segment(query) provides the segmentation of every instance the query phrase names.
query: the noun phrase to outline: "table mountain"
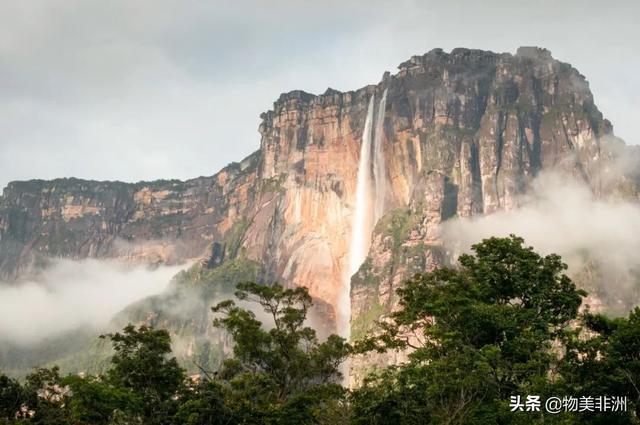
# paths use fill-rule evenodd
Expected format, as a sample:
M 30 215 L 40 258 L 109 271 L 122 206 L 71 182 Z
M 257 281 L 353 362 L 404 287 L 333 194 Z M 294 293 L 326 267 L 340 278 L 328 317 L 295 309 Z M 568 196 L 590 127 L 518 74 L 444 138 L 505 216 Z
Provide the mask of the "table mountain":
M 639 155 L 613 135 L 612 126 L 597 109 L 586 78 L 570 65 L 554 59 L 548 50 L 524 46 L 514 54 L 462 49 L 445 52 L 439 48 L 401 63 L 396 74 L 385 73 L 379 83 L 345 93 L 330 89 L 318 96 L 297 90 L 281 95 L 270 110 L 260 115 L 260 149 L 241 162 L 232 164 L 211 177 L 134 183 L 85 181 L 76 179 L 38 180 L 10 183 L 0 199 L 0 277 L 5 281 L 18 280 L 44 266 L 50 257 L 81 258 L 116 258 L 138 263 L 178 263 L 197 258 L 201 275 L 239 258 L 260 266 L 255 279 L 267 283 L 277 281 L 307 287 L 319 306 L 321 320 L 331 330 L 349 310 L 340 299 L 349 288 L 351 255 L 362 143 L 372 143 L 371 163 L 364 166 L 377 200 L 370 200 L 371 209 L 382 208 L 366 229 L 368 257 L 350 282 L 351 331 L 355 337 L 372 329 L 373 321 L 393 308 L 394 291 L 409 274 L 449 262 L 438 236 L 438 224 L 454 216 L 467 217 L 517 208 L 532 181 L 542 170 L 560 170 L 583 180 L 597 196 L 619 195 L 638 201 L 639 176 L 617 170 L 618 159 Z

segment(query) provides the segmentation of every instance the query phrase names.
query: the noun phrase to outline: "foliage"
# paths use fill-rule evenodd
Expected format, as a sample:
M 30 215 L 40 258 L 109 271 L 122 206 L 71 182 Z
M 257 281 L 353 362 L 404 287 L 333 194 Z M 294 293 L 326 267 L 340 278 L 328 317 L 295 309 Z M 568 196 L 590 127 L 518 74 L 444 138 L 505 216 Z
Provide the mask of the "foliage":
M 473 246 L 473 254 L 461 255 L 458 269 L 444 268 L 413 277 L 400 291 L 400 309 L 391 315 L 391 322 L 379 323 L 384 333 L 364 340 L 358 344 L 359 351 L 395 349 L 411 349 L 410 360 L 407 364 L 370 378 L 361 390 L 355 392 L 353 400 L 356 423 L 502 423 L 509 417 L 505 402 L 512 394 L 536 393 L 552 371 L 556 356 L 551 346 L 563 333 L 577 314 L 584 292 L 578 290 L 564 272 L 566 266 L 557 255 L 540 256 L 530 248 L 524 247 L 522 239 L 513 236 L 509 238 L 491 238 Z
M 443 268 L 414 276 L 398 293 L 400 306 L 378 327 L 381 332 L 358 341 L 353 349 L 335 334 L 320 342 L 314 330 L 306 325 L 312 300 L 306 289 L 244 283 L 237 285 L 236 300 L 223 301 L 212 308 L 217 316 L 213 324 L 226 331 L 233 340 L 233 353 L 215 373 L 202 369 L 199 379 L 188 378 L 171 355 L 171 338 L 165 330 L 129 325 L 119 332 L 102 336 L 114 346 L 109 368 L 105 375 L 60 377 L 59 368 L 37 368 L 21 383 L 0 373 L 0 424 L 94 425 L 135 424 L 189 425 L 256 424 L 278 425 L 299 424 L 574 424 L 637 424 L 640 404 L 640 308 L 634 309 L 627 318 L 610 318 L 589 312 L 577 313 L 584 293 L 564 274 L 566 266 L 557 255 L 539 256 L 518 237 L 486 239 L 473 247 L 473 253 L 460 256 L 458 268 Z M 539 412 L 510 412 L 509 397 L 527 394 L 545 396 L 628 396 L 630 411 L 619 413 L 570 413 L 550 415 Z M 360 388 L 348 392 L 341 384 L 341 365 L 352 352 L 385 351 L 391 349 L 408 350 L 408 362 L 389 366 L 368 376 Z
M 388 247 L 394 252 L 397 252 L 401 245 L 407 238 L 411 229 L 415 224 L 416 219 L 412 214 L 410 209 L 396 209 L 386 214 L 376 225 L 375 233 L 381 233 L 385 235 L 391 236 L 392 246 Z
M 581 322 L 583 326 L 567 333 L 564 342 L 567 348 L 566 353 L 560 366 L 560 372 L 563 378 L 561 382 L 567 392 L 580 396 L 589 396 L 596 394 L 626 396 L 631 405 L 631 409 L 636 418 L 640 417 L 640 308 L 637 307 L 629 313 L 628 319 L 622 318 L 611 319 L 601 315 L 596 315 L 586 312 L 583 316 Z M 629 423 L 629 418 L 623 415 L 615 417 L 590 413 L 582 416 L 583 423 L 606 424 Z
M 110 334 L 103 336 L 110 339 L 113 345 L 115 353 L 112 359 L 112 367 L 107 374 L 107 379 L 114 387 L 128 390 L 135 401 L 130 407 L 140 415 L 144 423 L 151 424 L 159 424 L 166 423 L 165 417 L 173 414 L 177 408 L 175 397 L 179 392 L 185 379 L 185 373 L 179 366 L 175 358 L 168 359 L 167 355 L 171 352 L 171 339 L 166 330 L 157 330 L 142 325 L 138 330 L 133 325 L 129 325 L 124 328 L 122 333 Z
M 231 410 L 225 403 L 226 390 L 220 382 L 214 381 L 206 380 L 193 387 L 191 391 L 186 391 L 184 399 L 177 411 L 174 421 L 176 424 L 191 425 L 207 424 L 210 425 L 220 425 L 233 423 L 234 416 Z
M 250 283 L 238 284 L 237 299 L 257 303 L 267 315 L 273 328 L 266 330 L 252 311 L 238 307 L 234 301 L 227 300 L 213 307 L 213 311 L 224 316 L 215 320 L 214 325 L 226 329 L 234 339 L 234 357 L 225 362 L 220 372 L 223 378 L 229 382 L 233 404 L 241 408 L 237 409 L 240 423 L 313 423 L 326 402 L 340 398 L 344 391 L 338 383 L 341 378 L 339 367 L 349 353 L 349 347 L 342 338 L 332 335 L 322 343 L 318 341 L 315 330 L 304 325 L 312 300 L 305 288 L 286 289 L 277 284 L 271 287 Z
M 124 412 L 137 412 L 139 408 L 140 398 L 133 392 L 126 388 L 115 385 L 101 377 L 91 376 L 85 377 L 70 375 L 63 379 L 63 383 L 69 387 L 73 396 L 69 398 L 68 407 L 71 416 L 77 423 L 88 424 L 107 424 L 112 423 L 112 419 L 118 415 L 122 417 Z
M 167 359 L 170 350 L 170 338 L 167 332 L 142 326 L 137 329 L 129 324 L 119 333 L 105 335 L 113 344 L 115 353 L 111 360 L 111 368 L 105 376 L 89 376 L 69 375 L 61 378 L 58 367 L 50 369 L 39 368 L 27 376 L 23 385 L 0 375 L 0 423 L 21 423 L 26 421 L 34 424 L 93 425 L 122 423 L 131 424 L 171 424 L 184 390 L 185 377 L 175 358 Z
M 66 403 L 70 395 L 69 388 L 62 385 L 58 368 L 54 367 L 50 369 L 38 368 L 26 377 L 24 385 L 10 379 L 0 373 L 0 424 L 6 424 L 21 423 L 27 421 L 31 423 L 47 425 L 65 425 L 71 423 Z
M 20 384 L 17 380 L 12 379 L 3 374 L 0 374 L 0 423 L 4 420 L 8 420 L 14 418 L 16 412 L 18 412 L 24 399 L 24 392 Z
M 368 333 L 375 329 L 376 319 L 380 317 L 384 312 L 384 308 L 375 298 L 371 305 L 362 312 L 359 316 L 352 318 L 351 327 L 351 337 L 355 340 L 365 337 L 367 333 Z

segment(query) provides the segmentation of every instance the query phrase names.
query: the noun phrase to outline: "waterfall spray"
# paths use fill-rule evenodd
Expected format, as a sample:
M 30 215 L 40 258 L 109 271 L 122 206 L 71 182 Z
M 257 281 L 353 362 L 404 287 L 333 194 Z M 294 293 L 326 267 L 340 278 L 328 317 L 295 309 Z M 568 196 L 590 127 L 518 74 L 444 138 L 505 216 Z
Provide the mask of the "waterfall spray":
M 386 105 L 387 89 L 385 89 L 379 104 L 375 128 L 373 148 L 374 149 L 373 158 L 373 171 L 375 183 L 374 206 L 374 225 L 384 214 L 385 203 L 387 194 L 387 179 L 383 147 L 384 125 L 384 120 Z

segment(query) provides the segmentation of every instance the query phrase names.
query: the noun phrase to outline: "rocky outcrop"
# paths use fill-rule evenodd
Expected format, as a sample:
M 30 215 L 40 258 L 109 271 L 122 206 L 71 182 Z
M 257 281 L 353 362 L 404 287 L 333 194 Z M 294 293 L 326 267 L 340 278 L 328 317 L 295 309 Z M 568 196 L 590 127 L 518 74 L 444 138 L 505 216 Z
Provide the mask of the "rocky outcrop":
M 387 92 L 382 135 L 388 185 L 385 216 L 376 226 L 368 259 L 352 281 L 352 321 L 354 334 L 369 331 L 374 319 L 393 308 L 395 288 L 412 272 L 432 268 L 447 260 L 438 241 L 437 224 L 453 216 L 468 216 L 516 208 L 531 179 L 544 169 L 560 169 L 580 177 L 598 194 L 617 190 L 637 199 L 638 177 L 614 173 L 616 161 L 627 154 L 622 142 L 613 137 L 611 124 L 598 111 L 585 78 L 571 66 L 553 59 L 546 49 L 520 48 L 515 55 L 457 48 L 449 53 L 436 49 L 401 64 L 396 74 L 385 73 L 380 83 L 344 93 L 329 89 L 321 96 L 295 91 L 281 95 L 270 110 L 262 115 L 260 150 L 240 163 L 233 164 L 213 176 L 184 181 L 162 181 L 132 184 L 70 180 L 11 182 L 0 201 L 0 274 L 3 279 L 18 279 L 29 267 L 50 256 L 112 258 L 149 262 L 176 262 L 202 257 L 212 269 L 227 260 L 241 256 L 262 265 L 261 280 L 306 286 L 324 309 L 324 320 L 333 324 L 339 291 L 345 282 L 360 146 L 369 99 Z
M 0 276 L 3 280 L 16 279 L 32 270 L 32 266 L 49 257 L 84 258 L 121 258 L 128 261 L 151 263 L 177 263 L 202 256 L 213 242 L 224 239 L 238 221 L 236 217 L 245 215 L 254 203 L 252 188 L 255 184 L 258 154 L 251 156 L 239 164 L 233 164 L 212 177 L 203 177 L 182 182 L 176 180 L 135 183 L 83 181 L 76 179 L 38 180 L 10 183 L 0 199 Z

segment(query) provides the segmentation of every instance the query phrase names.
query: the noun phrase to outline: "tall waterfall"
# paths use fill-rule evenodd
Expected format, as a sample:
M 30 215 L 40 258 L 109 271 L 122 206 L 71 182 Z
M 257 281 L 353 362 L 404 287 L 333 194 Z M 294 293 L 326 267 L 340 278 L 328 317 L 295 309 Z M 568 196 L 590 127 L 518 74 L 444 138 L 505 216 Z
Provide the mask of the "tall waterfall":
M 372 96 L 369 103 L 362 140 L 360 158 L 357 177 L 357 183 L 355 213 L 353 218 L 351 242 L 349 256 L 349 273 L 351 277 L 357 271 L 367 255 L 370 243 L 370 232 L 373 225 L 373 218 L 371 214 L 374 199 L 372 187 L 372 149 L 373 124 L 375 97 Z
M 386 106 L 387 89 L 385 89 L 379 104 L 376 122 L 374 139 L 373 170 L 375 184 L 374 207 L 374 225 L 384 214 L 385 203 L 387 194 L 387 179 L 384 155 L 383 146 L 384 124 L 384 118 Z
M 372 150 L 371 152 L 374 112 L 374 96 L 372 95 L 368 107 L 363 133 L 360 151 L 360 155 L 357 178 L 355 212 L 353 217 L 351 238 L 348 261 L 348 268 L 345 274 L 342 292 L 339 300 L 337 324 L 340 335 L 349 339 L 350 333 L 351 301 L 350 296 L 350 283 L 351 277 L 358 269 L 366 257 L 370 242 L 370 232 L 372 225 L 371 209 L 372 205 L 372 171 L 371 164 Z
M 387 187 L 387 180 L 383 146 L 384 119 L 386 104 L 387 90 L 385 90 L 379 103 L 377 113 L 374 122 L 375 94 L 370 98 L 363 131 L 357 177 L 355 208 L 352 225 L 352 230 L 348 260 L 348 268 L 345 274 L 343 287 L 338 306 L 338 329 L 341 335 L 348 339 L 350 335 L 350 323 L 351 313 L 350 286 L 351 278 L 358 270 L 367 257 L 371 242 L 371 236 L 374 225 L 383 216 L 385 204 Z

